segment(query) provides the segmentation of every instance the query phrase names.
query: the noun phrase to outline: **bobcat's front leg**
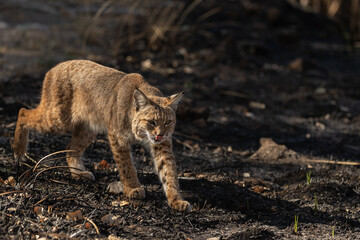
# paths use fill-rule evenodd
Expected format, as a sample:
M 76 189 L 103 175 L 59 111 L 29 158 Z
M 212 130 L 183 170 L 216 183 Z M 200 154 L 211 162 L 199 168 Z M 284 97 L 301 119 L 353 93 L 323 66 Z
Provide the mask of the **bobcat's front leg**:
M 145 190 L 141 186 L 137 176 L 136 170 L 132 160 L 130 150 L 130 146 L 127 142 L 123 140 L 117 135 L 109 132 L 108 137 L 113 154 L 114 159 L 117 165 L 119 171 L 121 183 L 122 183 L 123 187 L 124 194 L 130 198 L 135 199 L 141 199 L 145 198 Z
M 169 206 L 174 209 L 180 211 L 191 212 L 191 207 L 190 203 L 184 200 L 183 199 L 180 193 L 178 179 L 177 175 L 176 164 L 174 156 L 172 152 L 172 146 L 171 142 L 167 141 L 163 141 L 162 143 L 152 145 L 152 152 L 157 172 L 164 189 L 168 202 Z

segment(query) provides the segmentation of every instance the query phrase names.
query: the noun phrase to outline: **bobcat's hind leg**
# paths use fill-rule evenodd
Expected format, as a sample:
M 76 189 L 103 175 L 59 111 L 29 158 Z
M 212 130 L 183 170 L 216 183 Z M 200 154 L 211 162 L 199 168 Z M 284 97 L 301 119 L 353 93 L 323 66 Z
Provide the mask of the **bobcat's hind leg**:
M 39 110 L 37 109 L 28 110 L 22 107 L 19 111 L 16 127 L 13 145 L 14 156 L 17 160 L 18 159 L 24 155 L 26 153 L 27 149 L 29 130 L 41 128 L 42 118 L 39 113 Z
M 67 162 L 69 166 L 72 173 L 72 177 L 76 179 L 81 179 L 95 180 L 94 175 L 90 171 L 86 171 L 86 169 L 81 158 L 86 148 L 95 140 L 96 134 L 87 128 L 82 125 L 75 128 L 72 134 L 71 141 L 67 149 L 70 150 L 74 150 L 74 152 L 67 153 Z

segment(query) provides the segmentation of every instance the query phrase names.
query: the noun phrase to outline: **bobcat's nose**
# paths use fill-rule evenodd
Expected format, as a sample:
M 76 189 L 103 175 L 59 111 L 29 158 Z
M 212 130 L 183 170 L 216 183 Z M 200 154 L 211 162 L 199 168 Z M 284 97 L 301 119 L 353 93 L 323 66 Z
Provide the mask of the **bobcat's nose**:
M 165 135 L 162 134 L 157 135 L 155 137 L 155 141 L 162 141 L 163 140 L 163 136 Z

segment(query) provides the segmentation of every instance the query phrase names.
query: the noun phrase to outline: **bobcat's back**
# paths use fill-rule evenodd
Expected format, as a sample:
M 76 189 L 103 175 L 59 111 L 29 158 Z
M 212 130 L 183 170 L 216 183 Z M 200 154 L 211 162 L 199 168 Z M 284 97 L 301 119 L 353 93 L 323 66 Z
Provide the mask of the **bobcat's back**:
M 119 110 L 114 103 L 120 98 L 126 102 L 120 110 L 127 114 L 130 108 L 133 90 L 146 83 L 140 75 L 134 74 L 130 77 L 126 74 L 113 68 L 109 68 L 87 60 L 74 60 L 61 63 L 56 66 L 46 74 L 43 86 L 41 101 L 39 107 L 47 119 L 46 122 L 54 122 L 57 124 L 48 124 L 59 127 L 54 132 L 61 130 L 65 132 L 70 132 L 78 124 L 86 124 L 95 132 L 104 132 L 108 127 L 112 113 L 117 113 Z

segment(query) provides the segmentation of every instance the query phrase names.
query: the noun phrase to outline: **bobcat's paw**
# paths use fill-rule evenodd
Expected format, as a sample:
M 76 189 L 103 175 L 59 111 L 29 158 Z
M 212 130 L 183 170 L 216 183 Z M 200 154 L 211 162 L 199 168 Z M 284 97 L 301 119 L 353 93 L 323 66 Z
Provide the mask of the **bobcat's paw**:
M 17 160 L 21 158 L 23 155 L 24 157 L 24 153 L 20 153 L 16 151 L 14 151 L 14 159 Z
M 72 178 L 80 180 L 90 181 L 94 181 L 95 179 L 94 174 L 89 171 L 77 171 L 73 173 L 72 174 Z
M 144 199 L 145 197 L 145 190 L 141 187 L 136 187 L 138 188 L 131 189 L 126 195 L 131 199 Z
M 188 213 L 189 212 L 190 212 L 192 208 L 189 202 L 182 200 L 177 200 L 169 204 L 171 208 L 173 208 L 175 210 Z

